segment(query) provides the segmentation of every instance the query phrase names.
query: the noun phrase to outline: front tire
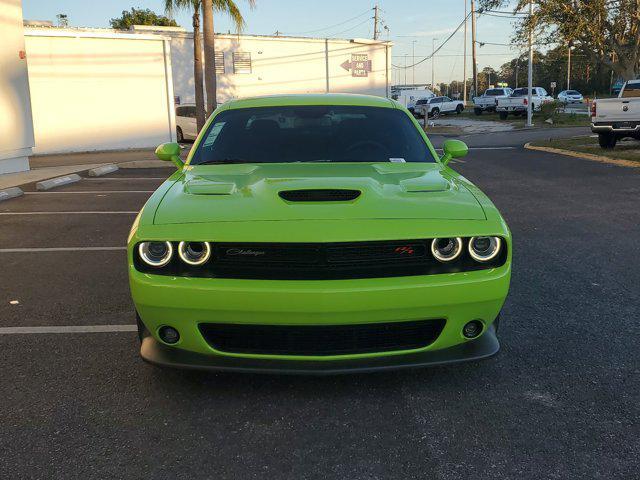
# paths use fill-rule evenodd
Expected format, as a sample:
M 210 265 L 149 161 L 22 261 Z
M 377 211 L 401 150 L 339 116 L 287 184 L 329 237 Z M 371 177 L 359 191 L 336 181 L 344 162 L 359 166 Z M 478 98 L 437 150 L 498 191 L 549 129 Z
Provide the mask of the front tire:
M 461 114 L 464 109 L 465 108 L 461 105 L 457 105 L 456 110 L 455 109 L 457 115 Z
M 612 133 L 599 133 L 598 136 L 599 144 L 602 149 L 611 149 L 615 148 L 617 141 L 617 137 Z
M 439 118 L 440 114 L 440 110 L 438 108 L 434 108 L 431 112 L 431 118 L 435 119 Z
M 183 143 L 184 141 L 184 136 L 182 131 L 180 127 L 177 127 L 176 130 L 177 138 L 177 142 L 179 143 Z

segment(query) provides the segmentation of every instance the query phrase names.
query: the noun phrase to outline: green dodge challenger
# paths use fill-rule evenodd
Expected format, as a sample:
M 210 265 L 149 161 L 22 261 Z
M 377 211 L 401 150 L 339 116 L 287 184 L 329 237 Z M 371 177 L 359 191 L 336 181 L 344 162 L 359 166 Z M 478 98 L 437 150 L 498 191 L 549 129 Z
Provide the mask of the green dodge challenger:
M 300 373 L 336 373 L 441 364 L 485 358 L 498 352 L 498 320 L 510 283 L 512 248 L 510 231 L 494 204 L 475 186 L 448 166 L 450 159 L 467 155 L 467 146 L 458 140 L 445 141 L 443 157 L 438 155 L 417 122 L 406 109 L 390 99 L 366 96 L 325 94 L 263 97 L 233 101 L 220 106 L 210 117 L 183 164 L 178 143 L 159 145 L 156 156 L 174 163 L 178 169 L 151 196 L 133 224 L 128 241 L 128 267 L 131 292 L 137 313 L 142 359 L 157 365 L 203 369 Z

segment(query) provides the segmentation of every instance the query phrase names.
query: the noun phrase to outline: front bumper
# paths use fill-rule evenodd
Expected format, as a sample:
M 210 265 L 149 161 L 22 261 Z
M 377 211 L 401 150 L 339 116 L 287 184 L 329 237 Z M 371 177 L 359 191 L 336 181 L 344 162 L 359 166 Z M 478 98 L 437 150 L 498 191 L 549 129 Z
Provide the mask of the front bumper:
M 328 363 L 324 361 L 260 359 L 205 355 L 169 347 L 162 344 L 153 337 L 144 337 L 140 352 L 142 358 L 147 362 L 158 366 L 210 371 L 228 371 L 232 372 L 316 375 L 329 375 L 347 373 L 360 373 L 418 367 L 443 365 L 489 358 L 497 353 L 500 346 L 492 324 L 484 334 L 475 340 L 444 349 L 432 351 L 425 351 L 401 355 L 335 360 Z

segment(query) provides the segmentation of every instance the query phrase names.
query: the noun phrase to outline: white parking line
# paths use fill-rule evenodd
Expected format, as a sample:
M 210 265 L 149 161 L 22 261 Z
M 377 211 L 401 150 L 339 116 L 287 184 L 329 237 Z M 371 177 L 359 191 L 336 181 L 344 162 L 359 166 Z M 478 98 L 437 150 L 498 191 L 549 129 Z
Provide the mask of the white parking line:
M 90 325 L 68 326 L 52 326 L 30 327 L 0 327 L 0 335 L 23 334 L 47 334 L 90 333 L 103 333 L 126 332 L 133 332 L 138 330 L 136 324 L 128 324 L 126 325 Z
M 138 180 L 165 180 L 169 177 L 109 177 L 91 178 L 83 177 L 83 180 L 96 181 L 101 181 L 106 180 L 115 181 Z
M 62 215 L 85 214 L 122 214 L 135 215 L 139 213 L 138 211 L 55 211 L 49 212 L 38 211 L 34 212 L 0 212 L 0 216 L 23 215 Z
M 56 195 L 65 194 L 110 194 L 133 193 L 152 193 L 156 190 L 105 190 L 103 191 L 52 191 L 30 192 L 24 192 L 25 195 L 43 195 L 58 194 Z
M 43 252 L 59 252 L 74 251 L 72 252 L 81 251 L 112 251 L 125 250 L 128 248 L 125 246 L 118 247 L 48 247 L 20 248 L 10 248 L 0 249 L 0 253 L 20 253 Z

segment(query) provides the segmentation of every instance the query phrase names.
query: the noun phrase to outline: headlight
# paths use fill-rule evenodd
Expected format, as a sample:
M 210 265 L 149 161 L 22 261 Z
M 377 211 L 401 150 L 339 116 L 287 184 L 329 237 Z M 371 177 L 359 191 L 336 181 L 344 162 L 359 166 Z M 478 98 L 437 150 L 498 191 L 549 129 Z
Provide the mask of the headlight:
M 190 242 L 180 241 L 178 248 L 178 253 L 182 261 L 190 265 L 197 266 L 206 263 L 211 254 L 211 248 L 209 242 Z
M 472 237 L 469 241 L 469 246 L 468 248 L 470 256 L 475 260 L 479 262 L 487 262 L 495 258 L 501 250 L 501 239 L 498 237 L 485 237 Z
M 159 268 L 168 264 L 173 254 L 173 248 L 171 243 L 167 241 L 163 242 L 143 242 L 139 244 L 138 251 L 139 255 L 143 262 L 150 266 Z
M 437 238 L 432 240 L 431 247 L 431 252 L 436 259 L 441 262 L 448 262 L 457 258 L 461 253 L 463 248 L 462 239 L 459 237 L 453 237 L 451 238 Z

